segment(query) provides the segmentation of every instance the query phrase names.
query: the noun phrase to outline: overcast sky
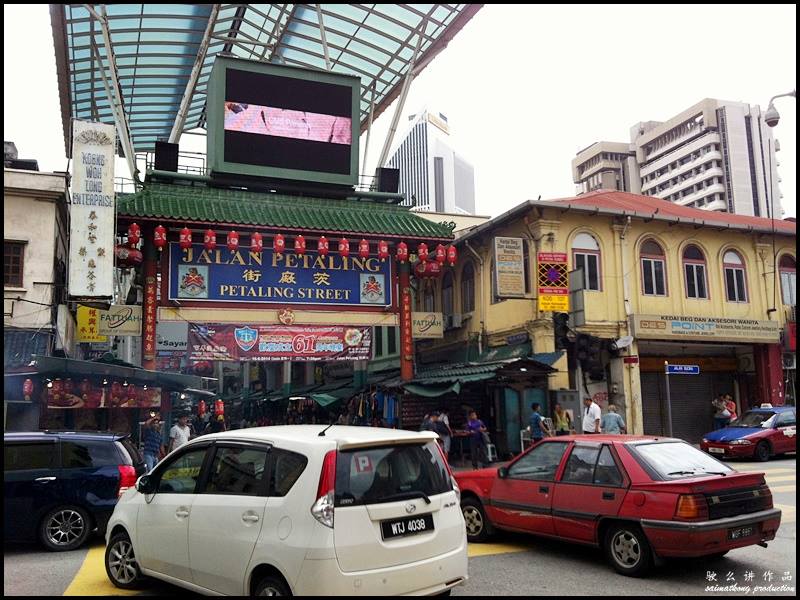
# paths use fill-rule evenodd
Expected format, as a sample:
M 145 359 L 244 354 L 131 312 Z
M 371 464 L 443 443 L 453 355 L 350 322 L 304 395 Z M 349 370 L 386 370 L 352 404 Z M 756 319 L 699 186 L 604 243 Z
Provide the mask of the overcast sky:
M 556 198 L 575 194 L 569 164 L 577 151 L 599 140 L 629 142 L 629 127 L 639 121 L 668 119 L 707 96 L 765 106 L 771 97 L 796 88 L 796 5 L 734 5 L 705 6 L 486 5 L 412 84 L 395 143 L 406 127 L 407 116 L 425 106 L 448 116 L 454 148 L 475 165 L 477 213 L 495 216 L 530 198 Z M 16 142 L 21 158 L 37 158 L 42 170 L 62 170 L 66 168 L 53 45 L 47 5 L 4 5 L 4 139 Z M 785 216 L 796 216 L 796 99 L 784 98 L 775 102 L 782 119 L 774 131 L 781 147 L 778 157 Z M 395 109 L 394 105 L 375 122 L 367 170 L 373 171 Z M 184 136 L 180 147 L 195 150 L 202 138 Z

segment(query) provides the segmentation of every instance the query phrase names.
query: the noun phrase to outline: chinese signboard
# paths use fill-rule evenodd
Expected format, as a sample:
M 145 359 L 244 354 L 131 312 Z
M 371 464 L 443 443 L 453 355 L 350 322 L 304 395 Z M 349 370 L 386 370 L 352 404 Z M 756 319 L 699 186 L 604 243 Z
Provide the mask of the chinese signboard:
M 114 159 L 116 144 L 115 127 L 111 125 L 74 120 L 72 157 L 73 161 L 70 214 L 69 291 L 72 297 L 113 297 L 113 259 L 115 224 Z
M 99 333 L 99 322 L 101 310 L 80 305 L 77 308 L 77 329 L 76 340 L 79 342 L 103 342 L 107 341 L 107 337 Z
M 412 312 L 412 331 L 413 339 L 430 339 L 443 338 L 444 334 L 442 313 Z
M 539 253 L 537 277 L 538 287 L 538 310 L 546 311 L 569 312 L 569 277 L 567 267 L 567 253 Z
M 156 304 L 157 296 L 157 292 L 156 288 L 157 282 L 155 277 L 148 276 L 145 278 L 144 297 L 144 330 L 143 332 L 144 346 L 143 356 L 144 360 L 154 360 L 156 349 L 156 322 L 157 308 Z
M 391 305 L 391 261 L 382 262 L 377 258 L 344 257 L 333 253 L 323 257 L 311 252 L 301 256 L 292 252 L 276 253 L 268 248 L 259 253 L 243 249 L 232 252 L 225 248 L 208 251 L 199 243 L 186 250 L 181 249 L 177 243 L 170 243 L 169 298 L 184 301 L 312 304 L 385 307 Z
M 142 324 L 142 309 L 138 306 L 112 305 L 108 311 L 99 311 L 99 325 L 100 333 L 104 335 L 133 336 L 141 336 Z
M 525 280 L 524 247 L 522 238 L 496 237 L 494 241 L 494 256 L 496 288 L 495 292 L 498 297 L 525 297 Z
M 366 360 L 371 359 L 372 327 L 255 325 L 234 325 L 222 324 L 212 325 L 191 323 L 189 327 L 188 343 L 190 361 L 211 360 L 236 361 L 277 361 Z
M 678 339 L 762 343 L 778 343 L 780 339 L 779 322 L 736 318 L 682 316 L 632 315 L 634 336 L 640 339 Z

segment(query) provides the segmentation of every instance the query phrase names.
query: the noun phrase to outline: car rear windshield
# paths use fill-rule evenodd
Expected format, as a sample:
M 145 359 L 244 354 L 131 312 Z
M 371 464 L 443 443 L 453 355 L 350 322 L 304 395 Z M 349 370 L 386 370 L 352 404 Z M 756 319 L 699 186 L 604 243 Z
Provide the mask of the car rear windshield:
M 776 414 L 773 412 L 748 412 L 742 416 L 742 417 L 731 422 L 729 426 L 736 427 L 767 427 L 771 426 L 767 422 L 771 420 Z
M 346 506 L 385 503 L 417 498 L 421 498 L 452 491 L 452 481 L 435 441 L 426 444 L 390 446 L 357 449 L 339 452 L 336 465 L 335 506 Z
M 699 450 L 685 442 L 660 442 L 656 443 L 636 444 L 627 445 L 629 449 L 640 462 L 656 479 L 667 480 L 706 476 L 710 474 L 726 474 L 734 471 L 730 467 Z

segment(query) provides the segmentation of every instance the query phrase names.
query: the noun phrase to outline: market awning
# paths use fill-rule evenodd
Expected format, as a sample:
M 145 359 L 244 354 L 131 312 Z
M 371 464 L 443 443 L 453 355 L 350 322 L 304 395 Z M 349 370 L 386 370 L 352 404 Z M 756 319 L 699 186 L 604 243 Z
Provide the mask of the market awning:
M 414 395 L 424 397 L 438 397 L 452 392 L 458 394 L 461 388 L 461 382 L 456 382 L 450 385 L 446 384 L 437 386 L 435 385 L 408 384 L 403 387 L 405 391 Z
M 331 389 L 323 386 L 310 395 L 313 400 L 322 406 L 327 406 L 341 400 L 347 399 L 359 393 L 363 388 L 356 387 L 342 382 L 339 386 Z

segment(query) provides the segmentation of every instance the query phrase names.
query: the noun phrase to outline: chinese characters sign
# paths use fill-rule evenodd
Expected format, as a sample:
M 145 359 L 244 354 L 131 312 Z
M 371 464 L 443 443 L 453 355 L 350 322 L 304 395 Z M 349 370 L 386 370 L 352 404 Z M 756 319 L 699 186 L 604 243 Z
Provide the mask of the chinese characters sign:
M 145 279 L 144 296 L 144 328 L 143 335 L 144 347 L 143 356 L 144 360 L 154 360 L 156 351 L 156 322 L 157 308 L 156 304 L 157 296 L 156 283 L 156 278 L 148 275 Z
M 80 305 L 77 308 L 77 342 L 103 342 L 107 341 L 106 336 L 100 334 L 100 316 L 101 310 Z
M 496 237 L 494 241 L 494 256 L 496 288 L 495 292 L 498 297 L 516 297 L 520 298 L 525 296 L 525 280 L 524 247 L 522 238 Z
M 371 358 L 372 327 L 253 325 L 230 325 L 226 324 L 212 325 L 192 323 L 189 327 L 188 343 L 190 360 L 257 361 L 272 361 L 367 360 Z
M 537 272 L 538 294 L 538 311 L 546 311 L 569 312 L 569 288 L 567 258 L 567 253 L 538 253 L 538 268 Z
M 69 290 L 72 297 L 113 297 L 113 258 L 115 223 L 114 168 L 114 155 L 116 146 L 115 127 L 111 125 L 75 120 L 73 124 L 73 146 L 72 153 L 73 165 L 70 214 Z
M 391 292 L 390 261 L 382 262 L 377 258 L 344 257 L 332 253 L 325 257 L 312 253 L 300 256 L 288 251 L 279 255 L 269 248 L 259 253 L 243 249 L 232 252 L 225 248 L 208 251 L 199 243 L 186 250 L 181 249 L 177 243 L 170 243 L 170 276 L 169 299 L 199 301 L 298 304 L 317 304 L 347 306 L 390 306 L 392 301 Z

